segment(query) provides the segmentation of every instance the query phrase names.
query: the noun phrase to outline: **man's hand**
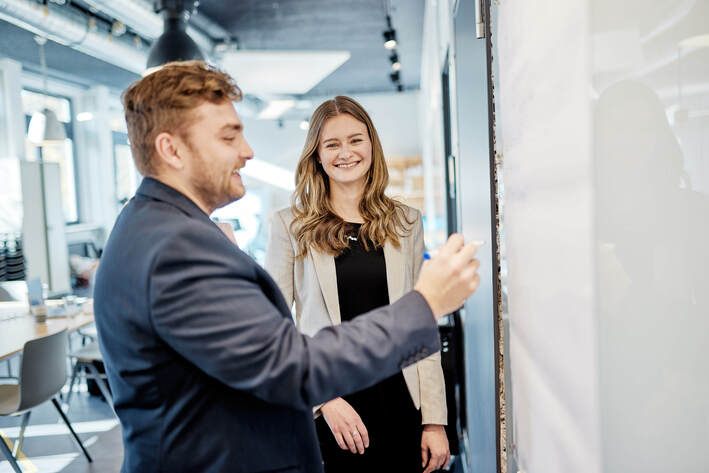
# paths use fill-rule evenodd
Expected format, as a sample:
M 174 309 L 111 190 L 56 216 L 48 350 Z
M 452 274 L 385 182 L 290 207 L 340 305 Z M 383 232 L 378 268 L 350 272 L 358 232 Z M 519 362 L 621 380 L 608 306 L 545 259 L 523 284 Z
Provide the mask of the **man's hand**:
M 479 284 L 479 276 L 477 272 L 480 262 L 473 257 L 477 250 L 476 244 L 471 243 L 464 245 L 463 237 L 459 234 L 452 234 L 435 257 L 424 262 L 414 289 L 421 293 L 428 303 L 436 319 L 454 311 L 463 305 L 464 301 L 475 292 Z
M 350 404 L 343 399 L 338 397 L 328 402 L 321 407 L 321 411 L 339 446 L 344 450 L 349 450 L 353 453 L 357 453 L 364 454 L 365 448 L 369 448 L 369 439 L 367 430 L 360 417 Z
M 450 460 L 450 454 L 448 441 L 443 425 L 426 424 L 423 429 L 421 444 L 422 460 L 422 467 L 426 468 L 423 473 L 429 473 L 445 467 Z

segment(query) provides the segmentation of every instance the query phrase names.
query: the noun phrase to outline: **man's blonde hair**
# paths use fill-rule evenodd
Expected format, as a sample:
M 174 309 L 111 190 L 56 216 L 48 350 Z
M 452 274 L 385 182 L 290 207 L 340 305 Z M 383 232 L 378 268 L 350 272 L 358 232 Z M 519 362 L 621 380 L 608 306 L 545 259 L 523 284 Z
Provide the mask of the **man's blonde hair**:
M 153 176 L 157 173 L 156 152 L 154 144 L 155 139 L 162 131 L 184 136 L 184 132 L 194 121 L 193 110 L 204 102 L 219 103 L 226 101 L 240 101 L 243 94 L 232 78 L 227 74 L 200 61 L 184 61 L 165 64 L 158 70 L 135 82 L 124 92 L 122 97 L 131 150 L 138 171 L 144 176 Z

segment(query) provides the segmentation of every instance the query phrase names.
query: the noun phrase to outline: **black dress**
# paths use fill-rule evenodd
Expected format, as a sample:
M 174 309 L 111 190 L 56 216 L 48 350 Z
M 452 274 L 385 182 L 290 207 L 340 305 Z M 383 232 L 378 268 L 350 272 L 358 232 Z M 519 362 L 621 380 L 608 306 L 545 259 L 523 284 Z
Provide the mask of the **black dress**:
M 343 397 L 360 416 L 369 434 L 370 444 L 363 455 L 340 449 L 322 415 L 316 419 L 316 426 L 324 462 L 326 473 L 369 472 L 421 472 L 421 417 L 411 398 L 402 373 L 398 373 L 371 387 Z M 346 322 L 362 314 L 389 303 L 386 269 L 383 249 L 369 244 L 370 251 L 366 251 L 358 234 L 360 224 L 350 224 L 350 247 L 335 259 L 339 303 L 342 322 Z

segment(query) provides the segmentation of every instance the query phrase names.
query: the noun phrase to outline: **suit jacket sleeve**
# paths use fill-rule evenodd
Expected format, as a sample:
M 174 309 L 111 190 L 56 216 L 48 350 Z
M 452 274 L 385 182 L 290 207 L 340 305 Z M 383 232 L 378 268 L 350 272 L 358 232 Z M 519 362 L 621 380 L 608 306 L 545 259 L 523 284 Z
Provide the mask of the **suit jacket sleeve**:
M 292 307 L 294 300 L 294 266 L 295 254 L 289 238 L 289 230 L 281 214 L 277 212 L 272 215 L 270 229 L 270 233 L 265 262 L 265 268 L 278 285 L 289 308 Z
M 203 225 L 184 225 L 161 248 L 151 265 L 149 300 L 153 327 L 158 336 L 176 352 L 210 376 L 235 389 L 247 392 L 267 402 L 307 410 L 314 405 L 373 384 L 440 349 L 436 323 L 430 308 L 420 293 L 412 291 L 394 304 L 373 311 L 341 326 L 325 328 L 311 338 L 298 332 L 274 283 L 263 270 L 219 233 L 206 236 Z
M 419 377 L 419 385 L 421 400 L 421 406 L 422 424 L 430 424 L 447 425 L 447 410 L 445 386 L 445 382 L 441 364 L 441 355 L 439 351 L 432 355 L 418 362 L 416 366 Z M 421 216 L 417 211 L 415 227 L 413 234 L 413 281 L 417 280 L 423 262 L 424 246 L 423 226 Z

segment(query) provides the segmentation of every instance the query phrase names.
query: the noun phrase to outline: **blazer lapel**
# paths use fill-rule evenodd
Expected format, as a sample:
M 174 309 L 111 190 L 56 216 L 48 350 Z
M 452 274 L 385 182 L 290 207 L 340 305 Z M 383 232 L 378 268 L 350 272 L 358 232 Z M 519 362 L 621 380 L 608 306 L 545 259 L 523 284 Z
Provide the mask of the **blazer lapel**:
M 403 296 L 405 271 L 404 241 L 399 248 L 394 247 L 388 240 L 384 246 L 384 251 L 389 299 L 390 304 L 394 302 Z
M 311 248 L 310 250 L 315 270 L 328 313 L 333 325 L 337 325 L 341 323 L 341 318 L 337 285 L 337 278 L 334 257 L 328 254 L 320 252 Z

